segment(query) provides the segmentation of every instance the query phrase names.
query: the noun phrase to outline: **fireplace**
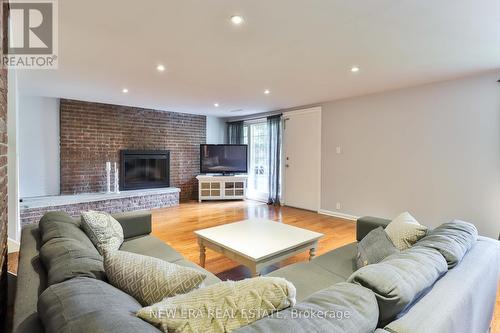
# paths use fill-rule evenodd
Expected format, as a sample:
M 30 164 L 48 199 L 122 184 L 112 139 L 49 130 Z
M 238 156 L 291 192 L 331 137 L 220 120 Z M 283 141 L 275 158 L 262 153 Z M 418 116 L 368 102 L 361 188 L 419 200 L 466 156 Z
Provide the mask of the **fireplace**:
M 120 189 L 125 190 L 170 187 L 170 153 L 166 150 L 120 150 Z

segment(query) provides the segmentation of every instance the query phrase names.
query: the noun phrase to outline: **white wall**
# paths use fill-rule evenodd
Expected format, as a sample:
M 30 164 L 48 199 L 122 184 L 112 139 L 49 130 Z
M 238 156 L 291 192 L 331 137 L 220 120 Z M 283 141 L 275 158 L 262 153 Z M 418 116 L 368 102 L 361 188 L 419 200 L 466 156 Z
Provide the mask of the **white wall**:
M 436 226 L 454 217 L 475 223 L 481 234 L 497 238 L 500 230 L 500 83 L 495 82 L 500 78 L 499 72 L 484 75 L 323 104 L 322 141 L 322 206 L 323 210 L 336 211 L 336 202 L 342 204 L 339 212 L 357 216 L 368 215 L 392 217 L 408 209 L 421 223 L 431 226 Z M 341 146 L 341 154 L 336 154 L 336 146 Z
M 18 137 L 18 83 L 16 70 L 8 69 L 8 113 L 7 117 L 8 139 L 8 225 L 8 233 L 9 243 L 8 247 L 9 253 L 18 250 L 18 246 L 13 246 L 13 242 L 19 243 L 21 234 L 20 216 L 19 203 L 19 186 Z
M 58 195 L 60 192 L 60 182 L 59 129 L 59 99 L 51 98 L 28 96 L 19 96 L 19 158 L 20 180 L 20 197 L 29 197 L 51 195 Z
M 206 116 L 206 144 L 221 144 L 225 143 L 226 124 L 224 119 L 216 117 L 210 116 Z

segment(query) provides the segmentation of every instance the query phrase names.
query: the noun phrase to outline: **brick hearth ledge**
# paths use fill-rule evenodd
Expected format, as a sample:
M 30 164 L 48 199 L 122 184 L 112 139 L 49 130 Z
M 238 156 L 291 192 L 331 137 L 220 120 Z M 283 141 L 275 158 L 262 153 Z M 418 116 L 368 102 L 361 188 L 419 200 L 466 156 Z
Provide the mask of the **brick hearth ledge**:
M 20 217 L 22 226 L 33 223 L 37 223 L 46 212 L 53 211 L 64 211 L 75 217 L 79 217 L 82 211 L 93 210 L 104 211 L 109 213 L 113 213 L 161 208 L 175 206 L 179 204 L 179 198 L 180 188 L 171 187 L 170 188 L 152 189 L 124 191 L 117 193 L 92 193 L 69 195 L 52 196 L 24 198 L 20 205 Z

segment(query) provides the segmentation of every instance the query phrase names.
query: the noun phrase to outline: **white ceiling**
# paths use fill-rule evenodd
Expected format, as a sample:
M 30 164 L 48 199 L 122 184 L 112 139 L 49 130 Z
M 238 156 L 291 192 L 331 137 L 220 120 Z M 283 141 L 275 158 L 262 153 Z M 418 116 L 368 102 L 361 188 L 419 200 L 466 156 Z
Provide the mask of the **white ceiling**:
M 163 110 L 221 116 L 236 116 L 315 103 L 458 77 L 482 71 L 500 68 L 500 0 L 494 0 L 254 0 L 59 0 L 59 70 L 24 70 L 18 75 L 21 94 L 70 98 L 159 109 Z M 243 15 L 245 23 L 237 27 L 230 24 L 229 17 L 235 14 Z M 351 65 L 359 65 L 362 69 L 357 75 L 350 72 Z M 160 62 L 168 69 L 160 74 L 154 69 Z M 121 94 L 122 87 L 129 88 L 129 94 Z M 262 93 L 267 87 L 271 90 L 270 96 Z M 215 102 L 221 103 L 219 108 L 212 107 Z M 236 109 L 244 109 L 239 112 L 229 112 Z

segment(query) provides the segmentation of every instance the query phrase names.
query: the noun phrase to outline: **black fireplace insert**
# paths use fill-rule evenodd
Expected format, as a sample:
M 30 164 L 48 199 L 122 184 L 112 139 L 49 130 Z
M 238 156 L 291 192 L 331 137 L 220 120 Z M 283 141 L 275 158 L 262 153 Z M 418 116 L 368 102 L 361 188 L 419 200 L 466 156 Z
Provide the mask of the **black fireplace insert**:
M 170 153 L 166 150 L 120 150 L 120 189 L 125 190 L 170 187 Z

